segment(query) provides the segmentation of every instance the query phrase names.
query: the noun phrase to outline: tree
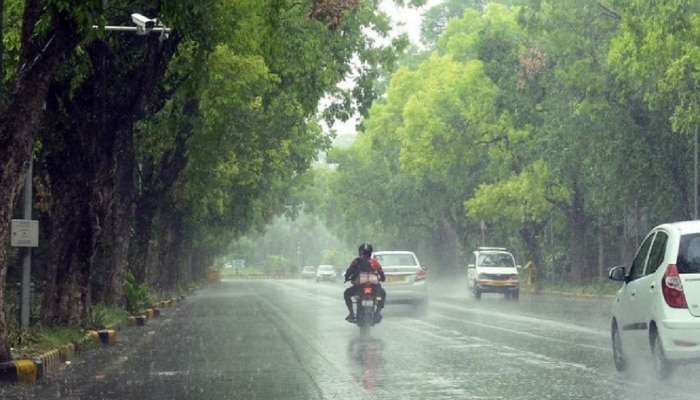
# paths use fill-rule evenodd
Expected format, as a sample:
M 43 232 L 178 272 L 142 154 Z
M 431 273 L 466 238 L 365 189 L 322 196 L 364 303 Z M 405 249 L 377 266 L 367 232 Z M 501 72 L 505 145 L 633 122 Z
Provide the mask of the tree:
M 26 173 L 33 143 L 39 131 L 44 100 L 53 79 L 59 71 L 63 61 L 86 36 L 86 32 L 92 29 L 94 11 L 98 9 L 99 2 L 95 1 L 82 2 L 48 1 L 25 1 L 17 67 L 9 79 L 10 85 L 0 109 L 0 185 L 3 189 L 0 193 L 0 243 L 4 244 L 0 252 L 0 309 L 4 309 L 4 291 L 7 266 L 7 252 L 5 246 L 8 241 L 11 213 Z M 11 359 L 7 337 L 7 327 L 4 313 L 0 313 L 0 363 Z

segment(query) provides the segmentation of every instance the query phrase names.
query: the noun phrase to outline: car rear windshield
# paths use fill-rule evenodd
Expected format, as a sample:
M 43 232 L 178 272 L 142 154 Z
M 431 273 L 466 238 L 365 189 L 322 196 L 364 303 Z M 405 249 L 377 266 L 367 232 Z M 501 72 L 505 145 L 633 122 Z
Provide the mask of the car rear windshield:
M 321 265 L 318 270 L 325 271 L 333 270 L 333 266 L 331 265 Z
M 413 266 L 417 265 L 417 264 L 412 254 L 378 254 L 374 257 L 384 266 Z
M 700 273 L 700 234 L 690 234 L 681 236 L 679 251 L 676 264 L 679 273 Z
M 511 268 L 515 266 L 513 260 L 512 256 L 508 254 L 498 253 L 480 253 L 478 258 L 478 262 L 479 266 L 490 267 L 498 267 Z

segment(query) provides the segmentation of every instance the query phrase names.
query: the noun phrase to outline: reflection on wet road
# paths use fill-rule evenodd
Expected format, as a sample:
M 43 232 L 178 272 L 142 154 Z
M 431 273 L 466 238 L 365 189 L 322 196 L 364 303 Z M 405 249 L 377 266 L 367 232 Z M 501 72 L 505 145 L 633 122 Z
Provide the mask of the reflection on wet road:
M 341 284 L 300 281 L 225 281 L 192 295 L 177 309 L 143 328 L 131 328 L 119 333 L 117 346 L 81 355 L 81 359 L 38 386 L 15 385 L 0 388 L 0 398 L 9 399 L 311 399 L 687 399 L 696 398 L 700 385 L 694 377 L 700 373 L 700 366 L 681 367 L 669 381 L 656 381 L 647 359 L 636 357 L 630 372 L 621 375 L 614 370 L 609 335 L 609 299 L 580 299 L 522 295 L 520 301 L 507 301 L 498 295 L 486 296 L 476 302 L 459 283 L 431 284 L 428 313 L 416 316 L 410 306 L 387 304 L 382 324 L 372 329 L 370 337 L 361 338 L 356 326 L 346 323 Z

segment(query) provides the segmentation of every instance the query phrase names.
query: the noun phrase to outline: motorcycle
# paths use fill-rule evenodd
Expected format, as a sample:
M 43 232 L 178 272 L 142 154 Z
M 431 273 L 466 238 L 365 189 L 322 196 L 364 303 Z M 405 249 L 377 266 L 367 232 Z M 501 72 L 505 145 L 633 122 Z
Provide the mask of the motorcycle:
M 354 323 L 360 328 L 361 335 L 368 335 L 370 327 L 371 327 L 380 322 L 380 320 L 377 316 L 378 303 L 382 300 L 375 284 L 365 284 L 361 286 L 360 294 L 353 297 L 356 311 Z

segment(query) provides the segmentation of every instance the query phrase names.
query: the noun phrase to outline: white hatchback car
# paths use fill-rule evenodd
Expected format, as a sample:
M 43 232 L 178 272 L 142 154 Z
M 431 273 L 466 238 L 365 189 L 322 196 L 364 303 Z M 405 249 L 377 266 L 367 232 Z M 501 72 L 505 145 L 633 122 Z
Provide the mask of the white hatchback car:
M 374 251 L 373 256 L 382 266 L 386 279 L 382 286 L 387 291 L 386 300 L 387 303 L 402 304 L 412 304 L 417 311 L 424 311 L 427 304 L 427 291 L 425 266 L 421 265 L 416 255 L 410 251 Z
M 609 278 L 623 283 L 614 300 L 612 310 L 611 332 L 615 366 L 618 371 L 626 370 L 629 355 L 638 352 L 651 353 L 657 377 L 666 378 L 671 374 L 673 365 L 681 362 L 700 361 L 700 221 L 687 221 L 660 225 L 651 230 L 640 246 L 629 270 L 621 266 L 611 268 Z

